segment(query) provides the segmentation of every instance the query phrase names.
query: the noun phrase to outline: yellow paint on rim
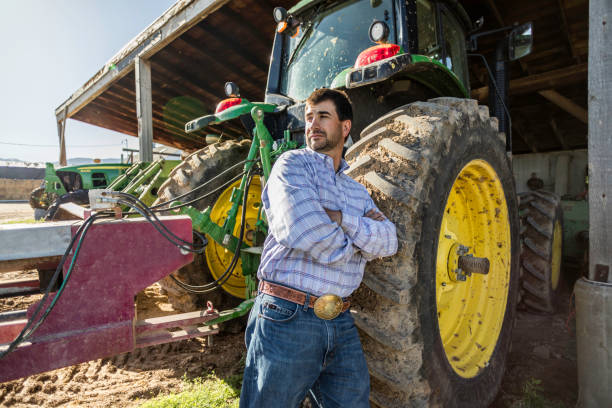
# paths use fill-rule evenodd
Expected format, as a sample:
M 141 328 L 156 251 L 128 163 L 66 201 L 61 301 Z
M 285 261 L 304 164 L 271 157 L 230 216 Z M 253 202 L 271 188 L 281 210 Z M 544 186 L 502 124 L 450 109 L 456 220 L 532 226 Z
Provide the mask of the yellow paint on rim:
M 478 159 L 470 162 L 460 171 L 453 184 L 446 203 L 440 229 L 436 262 L 436 302 L 440 335 L 448 362 L 458 375 L 465 378 L 474 378 L 487 366 L 497 343 L 503 322 L 508 298 L 511 260 L 511 238 L 507 204 L 505 199 L 503 187 L 495 170 L 486 161 Z M 487 257 L 491 263 L 488 275 L 473 274 L 464 281 L 457 280 L 456 270 L 458 257 L 457 252 L 460 246 L 469 247 L 468 253 L 476 257 Z
M 551 271 L 551 286 L 553 290 L 556 290 L 558 286 L 560 278 L 561 263 L 562 255 L 562 229 L 561 224 L 559 220 L 557 220 L 554 226 L 552 248 Z
M 209 242 L 206 248 L 205 253 L 207 263 L 212 276 L 216 279 L 221 277 L 229 265 L 234 253 L 224 247 L 209 237 Z M 261 205 L 261 184 L 259 176 L 254 176 L 249 189 L 247 202 L 246 217 L 245 241 L 248 245 L 252 245 L 252 236 L 253 232 L 249 233 L 249 231 L 254 231 L 258 213 Z M 223 224 L 232 205 L 230 200 L 233 189 L 239 187 L 240 179 L 225 189 L 213 206 L 210 216 L 211 220 L 219 225 Z M 225 284 L 221 287 L 232 295 L 244 299 L 246 298 L 246 288 L 245 281 L 242 271 L 242 267 L 241 260 L 238 260 L 238 264 Z M 235 237 L 239 237 L 240 231 L 242 208 L 240 204 L 233 234 Z

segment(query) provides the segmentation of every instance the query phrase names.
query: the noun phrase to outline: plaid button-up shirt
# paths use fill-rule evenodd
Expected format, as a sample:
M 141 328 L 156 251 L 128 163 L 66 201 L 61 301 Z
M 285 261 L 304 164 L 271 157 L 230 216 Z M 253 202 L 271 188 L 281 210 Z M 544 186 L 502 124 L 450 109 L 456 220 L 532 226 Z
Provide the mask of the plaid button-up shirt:
M 276 162 L 262 194 L 262 200 L 269 225 L 269 233 L 265 242 L 257 278 L 273 281 L 305 291 L 318 296 L 329 292 L 346 298 L 360 285 L 367 260 L 392 255 L 397 251 L 397 239 L 395 225 L 388 220 L 376 221 L 364 216 L 369 210 L 377 208 L 364 186 L 343 173 L 348 167 L 344 159 L 338 172 L 334 171 L 333 158 L 307 148 L 284 153 Z M 330 220 L 323 208 L 342 211 L 342 225 L 338 225 Z

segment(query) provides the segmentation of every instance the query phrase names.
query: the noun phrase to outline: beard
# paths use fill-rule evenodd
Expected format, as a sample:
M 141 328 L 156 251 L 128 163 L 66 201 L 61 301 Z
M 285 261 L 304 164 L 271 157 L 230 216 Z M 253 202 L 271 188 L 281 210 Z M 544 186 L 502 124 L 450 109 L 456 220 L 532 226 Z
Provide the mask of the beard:
M 342 133 L 340 128 L 337 132 L 333 132 L 333 135 L 328 135 L 326 131 L 320 130 L 313 132 L 306 136 L 306 140 L 308 147 L 315 151 L 322 153 L 331 151 L 335 149 L 339 145 L 343 145 L 343 138 Z M 312 135 L 314 132 L 318 137 L 313 140 Z

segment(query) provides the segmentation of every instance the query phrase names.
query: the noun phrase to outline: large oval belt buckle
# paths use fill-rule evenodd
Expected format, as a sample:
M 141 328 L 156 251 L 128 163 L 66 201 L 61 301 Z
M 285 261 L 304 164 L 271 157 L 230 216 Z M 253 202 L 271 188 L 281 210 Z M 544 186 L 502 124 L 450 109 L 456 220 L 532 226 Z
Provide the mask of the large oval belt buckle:
M 316 316 L 322 319 L 327 320 L 331 320 L 337 317 L 342 311 L 344 302 L 343 302 L 342 298 L 337 295 L 333 294 L 324 294 L 316 299 L 314 306 L 314 312 Z

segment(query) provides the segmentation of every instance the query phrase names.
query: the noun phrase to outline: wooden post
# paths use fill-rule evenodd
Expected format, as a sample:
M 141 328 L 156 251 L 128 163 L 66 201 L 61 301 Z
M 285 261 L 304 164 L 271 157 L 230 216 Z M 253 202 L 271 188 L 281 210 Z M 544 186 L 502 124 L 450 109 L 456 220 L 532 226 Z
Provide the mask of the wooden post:
M 135 62 L 136 109 L 137 113 L 140 161 L 153 161 L 153 131 L 152 108 L 152 99 L 151 70 L 150 61 L 138 56 Z
M 59 155 L 59 162 L 60 166 L 67 166 L 66 148 L 65 141 L 65 132 L 67 117 L 67 111 L 65 108 L 61 117 L 56 117 L 57 123 L 58 134 L 59 140 L 59 146 L 60 150 Z
M 588 68 L 588 155 L 589 191 L 589 278 L 593 280 L 603 279 L 608 282 L 612 282 L 612 207 L 610 203 L 612 196 L 612 114 L 612 50 L 610 46 L 612 42 L 612 2 L 608 0 L 590 0 L 589 5 L 589 45 Z

